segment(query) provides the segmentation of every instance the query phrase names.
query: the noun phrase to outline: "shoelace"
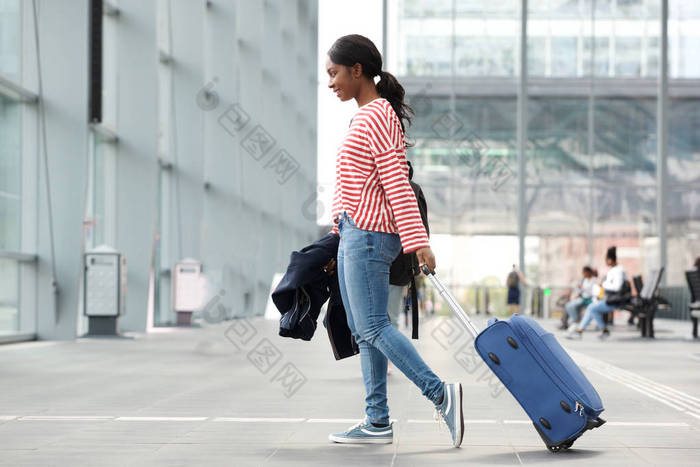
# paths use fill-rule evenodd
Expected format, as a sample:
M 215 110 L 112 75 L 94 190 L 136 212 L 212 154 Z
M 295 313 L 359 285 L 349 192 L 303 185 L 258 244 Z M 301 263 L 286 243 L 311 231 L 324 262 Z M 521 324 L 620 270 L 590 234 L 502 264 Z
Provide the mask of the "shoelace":
M 350 427 L 345 431 L 348 432 L 349 432 L 362 425 L 367 421 L 364 414 L 362 416 L 363 418 L 356 424 Z
M 436 407 L 434 411 L 434 415 L 433 416 L 434 420 L 438 423 L 438 427 L 440 432 L 443 431 L 443 424 L 444 422 L 446 427 L 446 424 L 438 408 Z

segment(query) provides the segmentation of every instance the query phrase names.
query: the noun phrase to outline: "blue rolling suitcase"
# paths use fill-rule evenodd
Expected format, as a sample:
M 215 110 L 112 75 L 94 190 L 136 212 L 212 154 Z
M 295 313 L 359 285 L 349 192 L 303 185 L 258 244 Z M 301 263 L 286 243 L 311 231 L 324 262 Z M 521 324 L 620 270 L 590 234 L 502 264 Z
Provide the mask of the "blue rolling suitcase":
M 481 357 L 520 404 L 532 421 L 538 433 L 550 451 L 555 452 L 570 448 L 576 439 L 588 430 L 599 427 L 606 422 L 599 416 L 604 409 L 599 395 L 580 369 L 557 341 L 553 334 L 545 330 L 535 321 L 528 317 L 516 314 L 503 322 L 494 318 L 489 321 L 486 329 L 479 332 L 464 311 L 433 272 L 423 265 L 423 271 L 475 339 L 474 346 Z

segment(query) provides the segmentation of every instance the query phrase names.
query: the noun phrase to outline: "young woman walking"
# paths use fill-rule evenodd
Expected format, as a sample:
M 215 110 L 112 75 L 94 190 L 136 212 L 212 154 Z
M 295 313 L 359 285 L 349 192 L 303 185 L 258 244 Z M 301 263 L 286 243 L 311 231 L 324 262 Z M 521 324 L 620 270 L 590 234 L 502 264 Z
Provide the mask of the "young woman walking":
M 328 435 L 331 441 L 342 443 L 392 443 L 393 437 L 386 392 L 387 358 L 409 378 L 435 406 L 436 416 L 441 416 L 449 427 L 454 447 L 460 446 L 463 437 L 462 388 L 460 383 L 445 383 L 427 366 L 408 338 L 390 324 L 387 309 L 390 265 L 403 249 L 404 254 L 415 251 L 420 264 L 435 269 L 435 261 L 420 214 L 416 198 L 409 182 L 403 119 L 410 121 L 407 113 L 413 111 L 403 102 L 404 90 L 395 77 L 382 69 L 382 58 L 372 41 L 362 35 L 348 35 L 338 39 L 327 53 L 325 67 L 329 77 L 328 86 L 342 102 L 354 99 L 359 107 L 337 155 L 335 189 L 333 207 L 334 226 L 331 232 L 340 236 L 337 260 L 337 273 L 349 328 L 360 350 L 361 365 L 366 394 L 365 419 L 344 432 Z

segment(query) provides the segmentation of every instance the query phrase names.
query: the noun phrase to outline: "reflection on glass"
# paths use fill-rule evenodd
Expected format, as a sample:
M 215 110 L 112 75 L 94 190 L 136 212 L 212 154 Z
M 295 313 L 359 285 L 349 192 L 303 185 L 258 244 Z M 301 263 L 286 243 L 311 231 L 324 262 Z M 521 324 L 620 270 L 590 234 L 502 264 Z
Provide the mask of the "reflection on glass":
M 668 158 L 667 167 L 669 180 L 673 183 L 689 183 L 700 184 L 700 134 L 698 130 L 700 126 L 700 99 L 696 98 L 692 99 L 671 99 L 669 103 L 668 144 Z
M 609 43 L 610 41 L 608 37 L 595 37 L 595 41 L 590 37 L 583 37 L 582 64 L 582 72 L 583 76 L 591 76 L 591 59 L 593 58 L 595 63 L 593 71 L 595 77 L 607 77 L 610 72 L 609 61 L 610 63 L 610 50 Z M 594 48 L 592 51 L 592 44 Z
M 700 78 L 700 3 L 696 0 L 669 0 L 668 40 L 669 44 L 669 76 L 673 78 Z
M 593 160 L 594 170 L 596 179 L 613 183 L 638 184 L 651 184 L 655 183 L 656 159 L 656 103 L 653 99 L 615 98 L 597 98 L 595 102 L 594 121 L 595 129 L 595 154 Z
M 615 75 L 621 77 L 636 77 L 641 75 L 641 38 L 637 37 L 615 37 Z
M 551 76 L 570 77 L 577 75 L 577 38 L 573 37 L 553 37 L 551 43 L 552 56 L 551 61 Z
M 530 117 L 528 128 L 528 146 L 531 148 L 527 159 L 528 182 L 550 183 L 554 182 L 569 186 L 587 184 L 590 161 L 587 148 L 588 126 L 588 108 L 587 99 L 550 97 L 534 98 L 528 99 L 528 113 Z

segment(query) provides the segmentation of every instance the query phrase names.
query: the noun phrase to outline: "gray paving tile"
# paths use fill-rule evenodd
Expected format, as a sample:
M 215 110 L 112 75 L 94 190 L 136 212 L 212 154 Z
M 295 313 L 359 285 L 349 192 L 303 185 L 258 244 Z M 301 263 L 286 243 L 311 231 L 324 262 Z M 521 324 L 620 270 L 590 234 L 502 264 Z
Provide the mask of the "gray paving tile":
M 503 420 L 527 420 L 525 413 L 507 392 L 493 398 L 487 384 L 468 372 L 429 335 L 438 320 L 422 320 L 421 341 L 412 341 L 426 361 L 443 380 L 463 382 L 466 419 L 494 422 L 467 424 L 463 447 L 453 449 L 448 432 L 432 421 L 433 406 L 398 369 L 387 379 L 391 417 L 397 419 L 394 444 L 377 446 L 340 445 L 328 442 L 327 433 L 341 431 L 352 423 L 341 421 L 322 423 L 217 422 L 216 417 L 255 417 L 360 419 L 364 410 L 364 391 L 358 357 L 335 362 L 325 332 L 320 327 L 311 343 L 277 337 L 277 323 L 255 318 L 256 338 L 266 338 L 281 350 L 282 362 L 292 362 L 308 380 L 292 397 L 286 398 L 281 387 L 269 381 L 274 370 L 262 374 L 246 357 L 247 348 L 237 350 L 223 335 L 230 323 L 142 335 L 127 340 L 88 339 L 44 345 L 0 346 L 0 372 L 3 376 L 0 398 L 0 415 L 144 417 L 207 417 L 196 421 L 40 420 L 0 420 L 0 466 L 246 465 L 390 465 L 403 466 L 485 464 L 584 465 L 699 465 L 700 421 L 604 375 L 584 370 L 602 396 L 610 424 L 584 435 L 569 452 L 549 454 L 530 424 L 508 424 Z M 569 349 L 626 370 L 700 399 L 700 378 L 693 354 L 700 353 L 698 344 L 683 337 L 688 330 L 678 323 L 659 321 L 660 337 L 655 342 L 637 339 L 633 331 L 618 325 L 609 341 L 601 343 L 589 332 L 582 341 L 564 342 Z M 652 422 L 677 424 L 663 427 L 638 425 Z M 429 423 L 408 423 L 409 418 Z M 543 323 L 554 330 L 555 322 Z

